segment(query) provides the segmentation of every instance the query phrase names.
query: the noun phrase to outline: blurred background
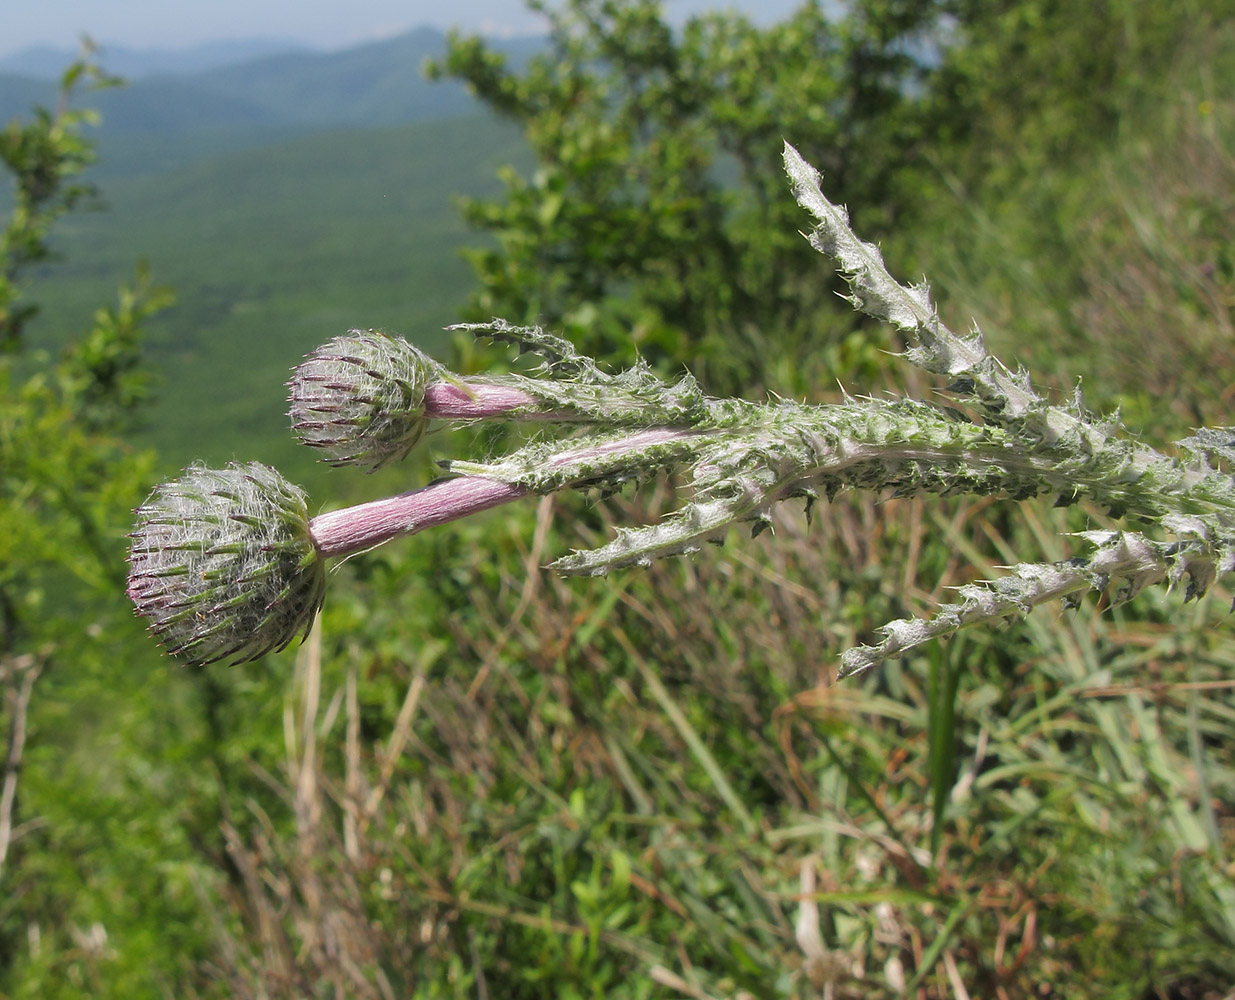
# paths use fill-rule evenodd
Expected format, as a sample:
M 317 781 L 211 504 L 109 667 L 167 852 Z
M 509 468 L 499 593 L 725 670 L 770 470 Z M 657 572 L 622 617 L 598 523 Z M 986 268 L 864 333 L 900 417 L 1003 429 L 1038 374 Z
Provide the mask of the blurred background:
M 846 495 L 694 557 L 592 580 L 559 580 L 540 568 L 569 549 L 600 544 L 619 523 L 673 509 L 674 481 L 613 497 L 555 496 L 439 529 L 348 561 L 332 573 L 324 615 L 306 644 L 252 664 L 189 669 L 161 656 L 124 598 L 126 533 L 142 498 L 189 463 L 262 460 L 307 488 L 313 512 L 424 485 L 439 458 L 483 456 L 516 440 L 504 427 L 434 433 L 403 466 L 367 476 L 322 467 L 287 434 L 284 381 L 303 353 L 351 327 L 398 333 L 465 373 L 517 364 L 505 351 L 451 337 L 444 325 L 493 317 L 546 325 L 617 368 L 642 357 L 668 376 L 689 367 L 713 393 L 826 401 L 896 392 L 934 400 L 941 388 L 900 361 L 897 335 L 851 313 L 828 263 L 810 249 L 779 161 L 784 139 L 797 146 L 903 281 L 926 277 L 950 326 L 979 325 L 994 353 L 1063 399 L 1077 388 L 1155 448 L 1230 419 L 1235 370 L 1235 5 L 1227 0 L 1056 2 L 1049 0 L 875 0 L 805 5 L 569 0 L 548 5 L 355 3 L 319 11 L 288 5 L 29 4 L 0 11 L 0 221 L 0 734 L 0 995 L 16 997 L 1229 997 L 1235 995 L 1235 645 L 1224 589 L 1195 604 L 1178 592 L 1035 611 L 1025 622 L 931 646 L 858 681 L 834 683 L 838 654 L 890 618 L 928 613 L 954 587 L 1016 561 L 1068 558 L 1061 533 L 1119 522 L 1106 510 L 1023 503 Z

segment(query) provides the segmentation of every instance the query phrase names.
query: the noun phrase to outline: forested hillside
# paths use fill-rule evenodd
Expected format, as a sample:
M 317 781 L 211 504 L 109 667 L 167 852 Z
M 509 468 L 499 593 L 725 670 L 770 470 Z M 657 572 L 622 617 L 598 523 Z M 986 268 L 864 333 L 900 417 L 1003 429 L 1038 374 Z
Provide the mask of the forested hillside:
M 183 61 L 125 58 L 110 66 L 106 48 L 97 55 L 112 73 L 126 73 L 125 65 L 146 69 L 121 89 L 99 93 L 92 102 L 108 120 L 108 130 L 101 143 L 105 149 L 137 133 L 183 135 L 204 130 L 226 133 L 247 125 L 296 128 L 365 127 L 455 116 L 474 108 L 461 85 L 432 83 L 423 76 L 424 61 L 442 54 L 446 39 L 439 30 L 421 28 L 392 38 L 331 52 L 281 51 L 250 53 L 238 46 L 224 65 L 194 66 L 203 56 L 186 55 Z M 12 59 L 0 66 L 0 119 L 28 111 L 32 96 L 51 103 L 56 83 L 41 73 L 21 73 L 22 60 Z M 506 40 L 499 47 L 520 61 L 543 44 L 539 38 Z M 36 58 L 32 70 L 44 64 L 46 55 Z
M 138 258 L 148 259 L 159 280 L 177 288 L 177 303 L 152 321 L 145 345 L 162 383 L 157 398 L 147 410 L 141 438 L 167 455 L 187 455 L 217 462 L 252 453 L 303 473 L 313 464 L 288 438 L 279 385 L 296 357 L 349 326 L 386 328 L 414 335 L 430 350 L 440 353 L 448 344 L 442 328 L 455 319 L 469 288 L 468 266 L 459 254 L 468 234 L 451 201 L 456 194 L 494 192 L 498 166 L 528 159 L 517 131 L 478 114 L 443 121 L 360 131 L 323 131 L 262 148 L 200 157 L 188 165 L 150 175 L 115 178 L 105 185 L 106 211 L 67 218 L 58 230 L 55 245 L 66 257 L 46 279 L 50 295 L 31 335 L 53 348 L 129 273 Z
M 11 182 L 0 240 L 0 521 L 0 993 L 13 997 L 1036 997 L 1217 998 L 1235 996 L 1235 648 L 1229 579 L 1179 575 L 1172 587 L 1114 586 L 1095 569 L 1075 607 L 1012 608 L 1001 628 L 969 629 L 838 681 L 840 651 L 880 642 L 883 622 L 924 619 L 962 588 L 1021 564 L 1079 566 L 1097 532 L 1138 532 L 1177 562 L 1228 542 L 1196 533 L 1222 516 L 1221 490 L 1182 520 L 1138 521 L 1082 492 L 878 489 L 806 492 L 697 553 L 580 579 L 544 569 L 552 560 L 611 542 L 619 525 L 662 525 L 707 482 L 668 474 L 533 497 L 355 555 L 324 572 L 325 605 L 306 642 L 250 663 L 191 666 L 161 652 L 124 594 L 134 508 L 189 463 L 267 462 L 310 491 L 305 515 L 428 485 L 451 458 L 473 474 L 529 440 L 501 421 L 426 434 L 408 459 L 368 476 L 318 465 L 285 429 L 288 371 L 310 350 L 355 326 L 399 333 L 453 367 L 445 391 L 478 408 L 485 377 L 527 386 L 538 371 L 508 348 L 441 332 L 457 320 L 542 324 L 606 366 L 550 352 L 546 374 L 635 391 L 658 381 L 794 411 L 794 401 L 878 410 L 905 395 L 927 404 L 945 433 L 1035 433 L 988 390 L 1012 387 L 1090 434 L 1183 456 L 1220 486 L 1230 478 L 1235 279 L 1235 10 L 1228 0 L 1071 5 L 1043 0 L 813 3 L 762 29 L 733 14 L 706 14 L 673 28 L 652 0 L 568 0 L 536 54 L 453 35 L 420 81 L 403 52 L 360 98 L 339 81 L 362 53 L 289 57 L 224 74 L 105 89 L 91 60 L 71 67 L 56 93 L 4 87 L 0 156 Z M 932 368 L 913 332 L 864 318 L 841 295 L 861 296 L 799 234 L 812 228 L 780 161 L 786 139 L 823 172 L 821 186 L 903 283 L 928 278 L 942 320 L 959 332 L 976 322 L 993 354 L 1030 374 Z M 541 420 L 529 447 L 550 450 L 561 431 Z M 939 481 L 925 459 L 899 485 Z

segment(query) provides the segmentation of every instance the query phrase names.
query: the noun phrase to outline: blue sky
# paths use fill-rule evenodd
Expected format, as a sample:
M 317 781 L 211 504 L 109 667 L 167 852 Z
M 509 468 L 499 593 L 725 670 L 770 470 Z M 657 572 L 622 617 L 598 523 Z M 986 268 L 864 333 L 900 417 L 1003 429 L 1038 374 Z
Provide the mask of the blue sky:
M 488 34 L 531 34 L 544 24 L 517 0 L 451 0 L 445 3 L 422 0 L 298 0 L 200 0 L 188 4 L 161 0 L 0 0 L 0 57 L 37 44 L 74 49 L 80 36 L 88 34 L 100 43 L 135 48 L 182 48 L 203 42 L 271 37 L 327 50 L 388 36 L 426 24 L 444 28 L 455 26 Z M 667 0 L 665 7 L 671 19 L 678 20 L 702 9 L 730 7 L 745 11 L 761 23 L 773 22 L 797 7 L 799 0 Z

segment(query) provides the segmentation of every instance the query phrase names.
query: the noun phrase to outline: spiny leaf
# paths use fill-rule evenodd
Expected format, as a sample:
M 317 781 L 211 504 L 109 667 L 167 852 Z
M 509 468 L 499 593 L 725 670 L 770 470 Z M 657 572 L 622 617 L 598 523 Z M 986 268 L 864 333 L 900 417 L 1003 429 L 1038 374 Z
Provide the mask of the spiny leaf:
M 1097 547 L 1090 556 L 1051 563 L 1024 563 L 1011 567 L 1006 578 L 966 585 L 958 589 L 959 601 L 941 606 L 931 618 L 895 620 L 880 627 L 881 642 L 849 649 L 842 656 L 841 678 L 857 675 L 893 656 L 898 656 L 931 639 L 946 636 L 968 625 L 1023 616 L 1035 607 L 1052 600 L 1073 600 L 1086 591 L 1106 589 L 1113 581 L 1120 585 L 1112 599 L 1119 601 L 1131 599 L 1145 587 L 1166 580 L 1174 583 L 1190 575 L 1192 595 L 1202 595 L 1214 578 L 1213 552 L 1201 541 L 1183 544 L 1155 542 L 1136 532 L 1094 531 L 1078 535 Z

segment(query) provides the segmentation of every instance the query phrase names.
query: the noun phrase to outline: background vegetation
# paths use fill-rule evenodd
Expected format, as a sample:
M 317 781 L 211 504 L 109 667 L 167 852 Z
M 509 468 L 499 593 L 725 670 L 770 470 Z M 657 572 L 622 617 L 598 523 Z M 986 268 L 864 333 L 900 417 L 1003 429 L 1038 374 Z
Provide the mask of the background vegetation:
M 188 671 L 158 656 L 122 599 L 124 531 L 149 486 L 194 458 L 271 460 L 331 504 L 426 480 L 422 465 L 363 480 L 312 470 L 282 442 L 279 383 L 299 354 L 347 326 L 383 326 L 445 353 L 428 331 L 464 313 L 546 322 L 618 360 L 637 349 L 667 369 L 689 363 L 714 389 L 811 397 L 906 388 L 886 333 L 859 324 L 808 247 L 777 162 L 782 135 L 826 170 L 825 182 L 902 276 L 925 271 L 955 326 L 975 315 L 998 353 L 1066 392 L 1080 373 L 1092 405 L 1114 405 L 1153 442 L 1229 418 L 1235 285 L 1230 3 L 860 2 L 833 16 L 814 6 L 767 30 L 718 14 L 670 31 L 653 3 L 575 0 L 556 14 L 547 57 L 510 68 L 478 41 L 455 38 L 436 72 L 465 79 L 496 116 L 307 135 L 106 179 L 110 212 L 86 215 L 84 119 L 65 109 L 10 125 L 0 147 L 16 186 L 1 251 L 0 668 L 9 738 L 0 797 L 0 989 L 12 996 L 223 996 L 1228 996 L 1235 986 L 1235 704 L 1230 693 L 1235 650 L 1221 593 L 1197 607 L 1148 593 L 1128 607 L 1036 612 L 1025 624 L 912 655 L 860 683 L 832 684 L 836 652 L 887 618 L 924 611 L 951 586 L 1021 558 L 1057 558 L 1058 529 L 1106 523 L 1105 511 L 852 497 L 775 521 L 775 535 L 597 581 L 559 581 L 538 570 L 552 556 L 599 537 L 633 505 L 654 514 L 672 486 L 606 502 L 565 497 L 461 524 L 345 563 L 310 642 L 258 665 Z M 436 455 L 486 447 L 466 434 L 429 440 Z M 483 231 L 469 238 L 449 213 L 450 192 L 467 191 L 462 216 Z M 455 345 L 464 368 L 505 361 Z M 178 302 L 133 269 L 143 254 Z M 452 254 L 469 241 L 475 277 Z

